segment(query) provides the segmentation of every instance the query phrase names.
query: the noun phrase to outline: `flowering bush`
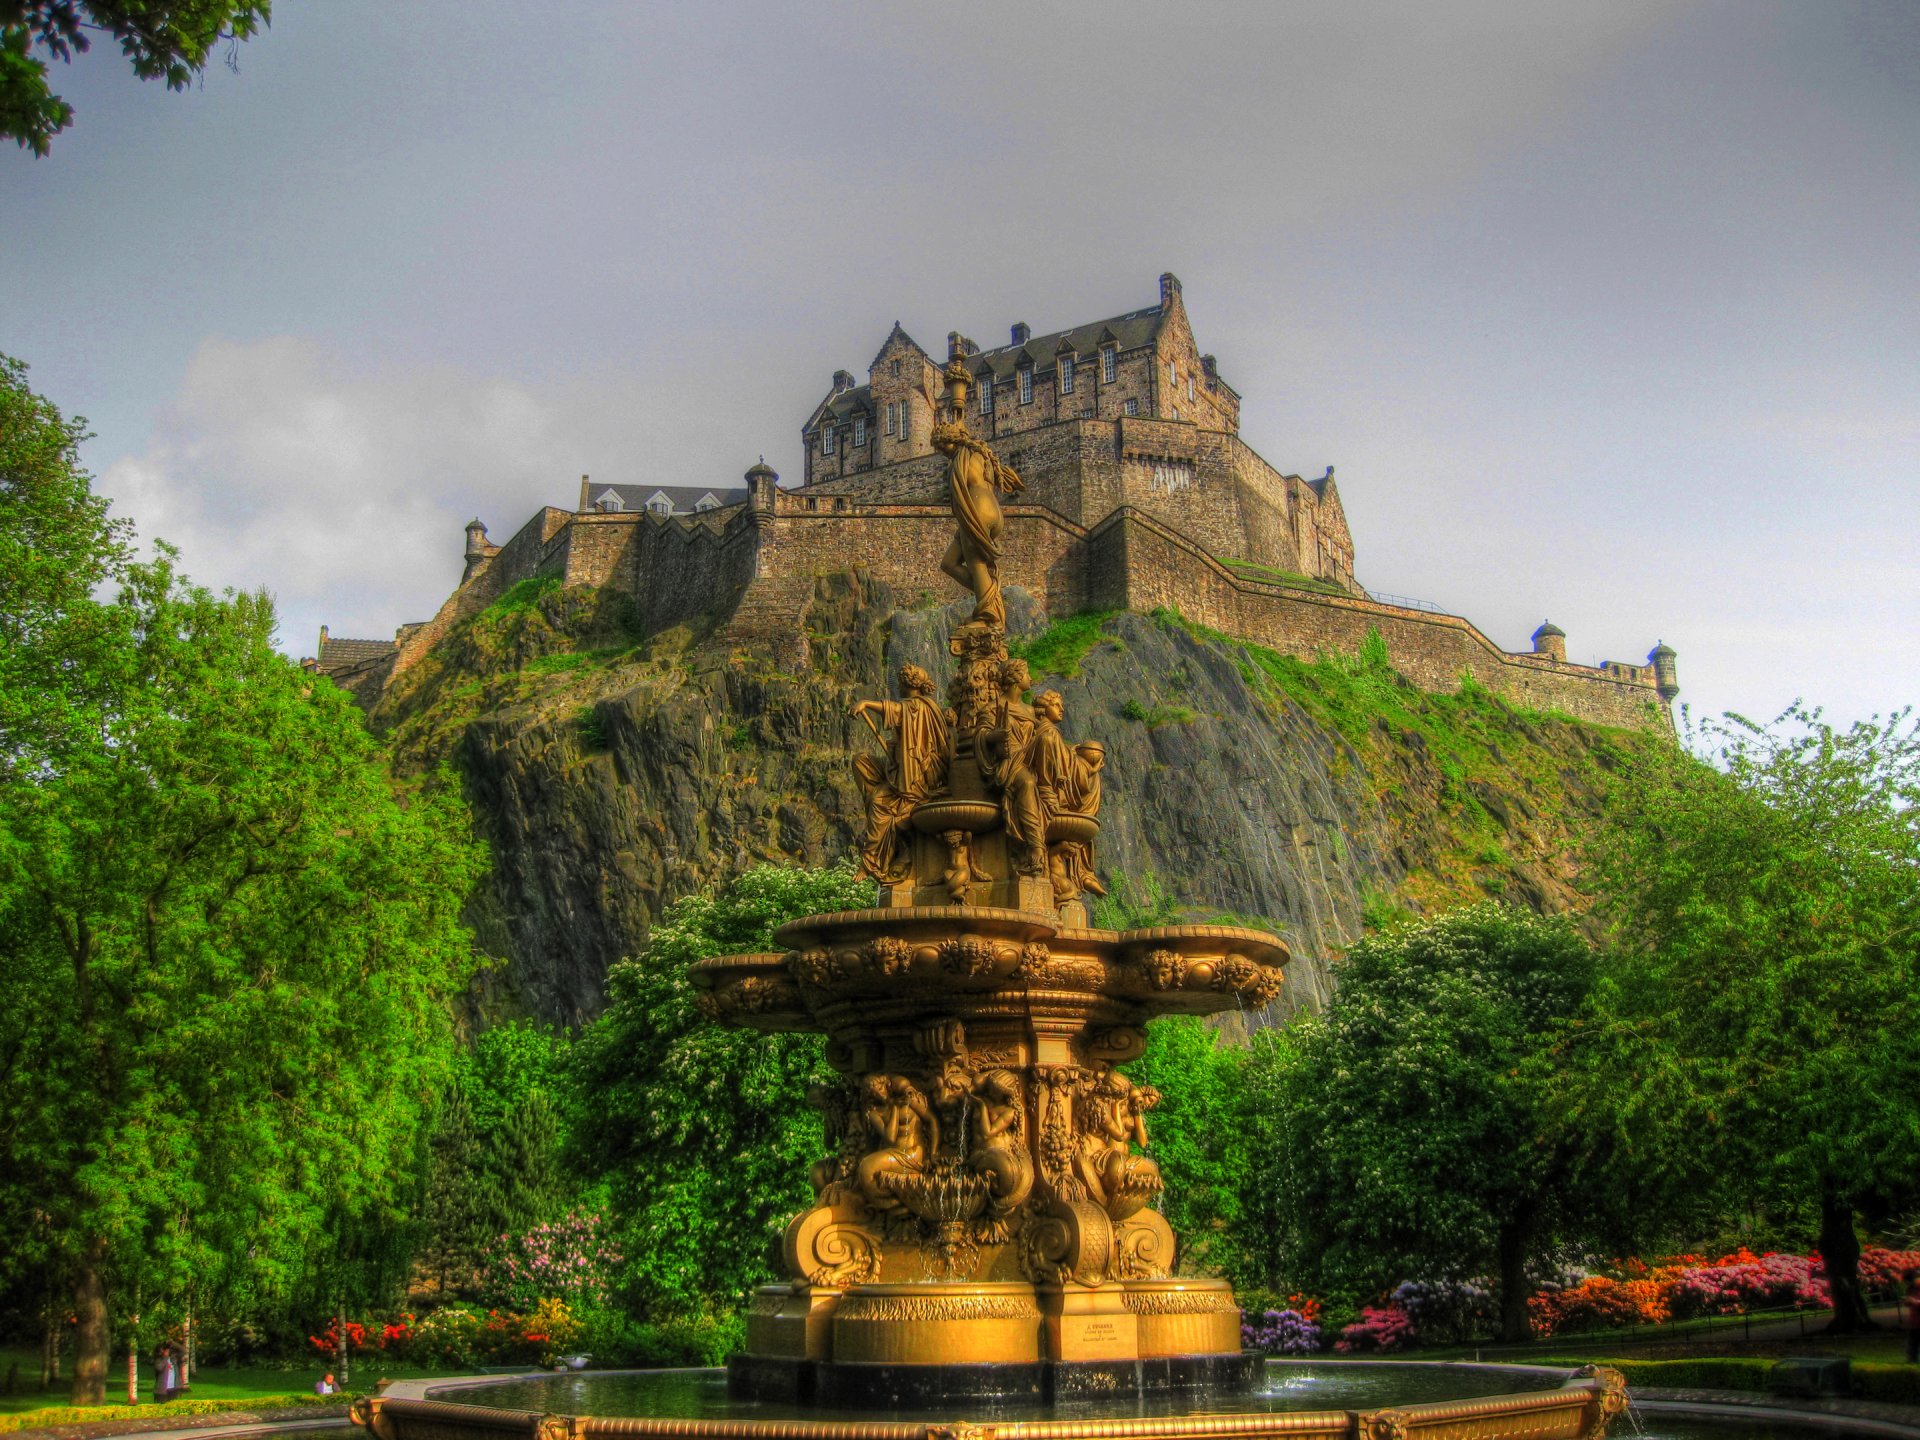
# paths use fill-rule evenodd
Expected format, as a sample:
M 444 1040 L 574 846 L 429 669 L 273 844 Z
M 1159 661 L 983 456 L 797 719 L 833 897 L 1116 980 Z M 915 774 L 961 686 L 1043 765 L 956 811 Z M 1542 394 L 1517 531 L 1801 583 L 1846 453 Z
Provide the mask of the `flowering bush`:
M 1295 1355 L 1316 1353 L 1321 1347 L 1322 1335 L 1320 1325 L 1299 1310 L 1291 1308 L 1284 1310 L 1266 1310 L 1257 1317 L 1243 1319 L 1242 1332 L 1244 1348 L 1258 1350 L 1267 1354 Z
M 1681 1270 L 1674 1284 L 1672 1309 L 1680 1315 L 1714 1315 L 1737 1314 L 1759 1309 L 1823 1307 L 1832 1302 L 1819 1258 L 1769 1252 L 1758 1256 L 1744 1248 L 1708 1264 L 1691 1264 Z
M 349 1320 L 344 1322 L 347 1351 L 350 1355 L 366 1354 L 374 1347 L 369 1340 L 368 1327 L 358 1322 Z M 331 1356 L 339 1353 L 342 1324 L 337 1318 L 323 1333 L 309 1336 L 309 1341 L 322 1355 Z
M 546 1297 L 562 1297 L 575 1306 L 595 1306 L 605 1302 L 615 1270 L 622 1257 L 610 1243 L 604 1218 L 595 1212 L 577 1210 L 558 1221 L 538 1226 L 520 1236 L 501 1236 L 487 1263 L 483 1285 L 488 1294 L 503 1304 L 519 1307 L 533 1306 Z
M 1475 1333 L 1483 1333 L 1496 1321 L 1498 1312 L 1493 1288 L 1487 1281 L 1451 1279 L 1447 1280 L 1410 1280 L 1402 1282 L 1390 1295 L 1390 1303 L 1406 1311 L 1413 1328 L 1423 1340 L 1430 1342 L 1452 1339 L 1463 1339 Z
M 1334 1349 L 1342 1353 L 1369 1351 L 1384 1352 L 1409 1346 L 1416 1338 L 1412 1319 L 1405 1309 L 1390 1302 L 1386 1307 L 1364 1306 L 1359 1321 L 1344 1328 Z
M 1920 1269 L 1920 1250 L 1897 1251 L 1877 1246 L 1867 1246 L 1862 1249 L 1859 1265 L 1860 1278 L 1864 1287 L 1872 1294 L 1889 1298 L 1899 1295 L 1905 1289 L 1901 1278 L 1909 1269 Z
M 1527 1304 L 1530 1329 L 1538 1337 L 1616 1326 L 1664 1323 L 1670 1316 L 1675 1281 L 1665 1275 L 1623 1280 L 1601 1275 L 1590 1275 L 1573 1286 L 1538 1293 L 1530 1297 Z

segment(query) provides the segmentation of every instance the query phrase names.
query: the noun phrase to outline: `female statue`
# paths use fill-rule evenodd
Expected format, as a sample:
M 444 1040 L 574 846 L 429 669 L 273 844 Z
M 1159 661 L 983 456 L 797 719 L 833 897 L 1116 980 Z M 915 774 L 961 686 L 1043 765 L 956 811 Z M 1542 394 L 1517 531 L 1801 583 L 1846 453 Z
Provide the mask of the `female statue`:
M 908 663 L 899 672 L 900 701 L 861 700 L 853 708 L 853 714 L 892 733 L 886 756 L 858 755 L 852 764 L 867 806 L 867 831 L 861 845 L 862 871 L 885 884 L 904 880 L 911 853 L 900 843 L 906 822 L 916 804 L 945 789 L 949 741 L 949 717 L 937 701 L 935 685 L 925 669 Z
M 998 495 L 1017 493 L 1024 487 L 1019 475 L 1001 461 L 989 446 L 968 431 L 963 417 L 970 380 L 964 365 L 956 362 L 945 371 L 948 388 L 947 418 L 932 428 L 932 446 L 949 458 L 947 477 L 958 530 L 941 562 L 941 570 L 975 595 L 976 604 L 970 621 L 1004 632 L 1006 620 L 997 567 L 1003 520 Z

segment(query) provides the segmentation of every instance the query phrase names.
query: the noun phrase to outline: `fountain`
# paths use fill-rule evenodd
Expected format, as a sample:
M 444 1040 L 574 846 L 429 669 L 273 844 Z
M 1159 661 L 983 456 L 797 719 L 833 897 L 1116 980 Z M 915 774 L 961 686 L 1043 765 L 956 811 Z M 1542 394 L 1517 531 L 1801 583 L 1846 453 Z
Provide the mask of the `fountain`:
M 777 1440 L 908 1440 L 972 1423 L 855 1424 L 827 1416 L 853 1410 L 958 1414 L 1062 1413 L 1093 1398 L 1123 1404 L 1122 1419 L 1023 1419 L 1000 1427 L 1038 1440 L 1171 1435 L 1326 1434 L 1393 1440 L 1430 1430 L 1438 1440 L 1593 1440 L 1624 1401 L 1618 1377 L 1602 1375 L 1527 1395 L 1378 1410 L 1283 1414 L 1238 1402 L 1261 1381 L 1262 1357 L 1241 1351 L 1240 1312 L 1226 1281 L 1175 1275 L 1176 1237 L 1156 1207 L 1164 1181 L 1148 1150 L 1147 1116 L 1161 1097 L 1120 1068 L 1142 1053 L 1151 1016 L 1264 1008 L 1280 990 L 1288 949 L 1275 935 L 1233 925 L 1175 925 L 1116 932 L 1090 927 L 1085 897 L 1103 892 L 1095 871 L 1103 754 L 1098 742 L 1068 743 L 1057 692 L 1028 699 L 1029 672 L 1008 650 L 998 568 L 1002 496 L 1022 482 L 965 424 L 968 372 L 950 364 L 934 444 L 945 456 L 957 531 L 940 567 L 973 594 L 974 610 L 951 634 L 952 677 L 943 700 L 926 671 L 903 666 L 896 697 L 854 706 L 884 750 L 855 762 L 868 813 L 860 860 L 878 888 L 873 908 L 805 917 L 777 931 L 780 951 L 706 959 L 690 969 L 704 1013 L 718 1024 L 825 1034 L 833 1079 L 807 1097 L 826 1117 L 827 1150 L 809 1171 L 815 1202 L 784 1227 L 780 1278 L 751 1299 L 744 1350 L 729 1362 L 727 1419 L 550 1417 L 560 1433 L 706 1434 Z M 539 1412 L 441 1404 L 420 1390 L 380 1397 L 362 1415 L 385 1440 L 441 1440 L 541 1422 Z

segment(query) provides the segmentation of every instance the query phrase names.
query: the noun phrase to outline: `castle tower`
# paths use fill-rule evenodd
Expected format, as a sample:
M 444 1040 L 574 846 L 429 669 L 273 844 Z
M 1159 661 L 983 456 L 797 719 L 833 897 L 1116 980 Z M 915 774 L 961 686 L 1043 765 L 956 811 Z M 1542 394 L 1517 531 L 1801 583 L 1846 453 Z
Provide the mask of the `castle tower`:
M 1564 663 L 1566 659 L 1566 633 L 1549 620 L 1544 622 L 1532 635 L 1533 653 L 1541 657 Z
M 499 547 L 488 542 L 486 526 L 476 517 L 468 522 L 465 528 L 466 539 L 465 560 L 462 582 L 471 576 L 478 564 L 496 554 Z
M 770 514 L 775 506 L 775 498 L 778 486 L 778 475 L 765 461 L 763 456 L 745 472 L 751 510 Z
M 878 466 L 930 453 L 934 402 L 939 376 L 932 359 L 896 322 L 869 366 L 869 387 L 876 431 L 873 461 Z
M 1648 654 L 1648 661 L 1654 670 L 1657 689 L 1664 700 L 1670 702 L 1678 695 L 1680 688 L 1677 681 L 1677 655 L 1673 649 L 1661 642 Z

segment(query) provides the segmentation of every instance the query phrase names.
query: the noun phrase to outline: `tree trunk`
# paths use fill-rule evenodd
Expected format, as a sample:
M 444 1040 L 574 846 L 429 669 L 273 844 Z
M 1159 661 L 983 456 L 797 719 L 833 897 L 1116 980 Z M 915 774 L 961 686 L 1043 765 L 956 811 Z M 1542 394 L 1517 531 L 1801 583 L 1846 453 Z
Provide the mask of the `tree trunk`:
M 176 1385 L 183 1390 L 189 1388 L 194 1360 L 195 1349 L 192 1305 L 190 1299 L 185 1308 L 182 1339 L 182 1354 L 180 1358 Z
M 139 1319 L 137 1311 L 131 1318 L 127 1357 L 127 1402 L 130 1406 L 139 1404 L 138 1383 L 138 1333 Z
M 347 1387 L 349 1377 L 348 1342 L 343 1301 L 337 1306 L 336 1319 L 336 1381 L 339 1389 L 344 1391 Z
M 1826 1333 L 1847 1334 L 1869 1332 L 1878 1328 L 1872 1320 L 1859 1275 L 1860 1246 L 1854 1226 L 1852 1202 L 1829 1190 L 1822 1197 L 1819 1248 L 1832 1298 L 1833 1319 Z
M 74 1304 L 77 1322 L 75 1359 L 71 1403 L 77 1406 L 98 1406 L 104 1404 L 104 1387 L 109 1358 L 109 1334 L 105 1291 L 100 1271 L 105 1259 L 105 1245 L 93 1241 L 77 1267 L 74 1284 Z
M 1523 1218 L 1501 1223 L 1497 1238 L 1500 1290 L 1500 1338 L 1503 1343 L 1522 1343 L 1530 1338 L 1527 1307 L 1528 1289 L 1526 1278 L 1527 1242 L 1530 1228 Z

